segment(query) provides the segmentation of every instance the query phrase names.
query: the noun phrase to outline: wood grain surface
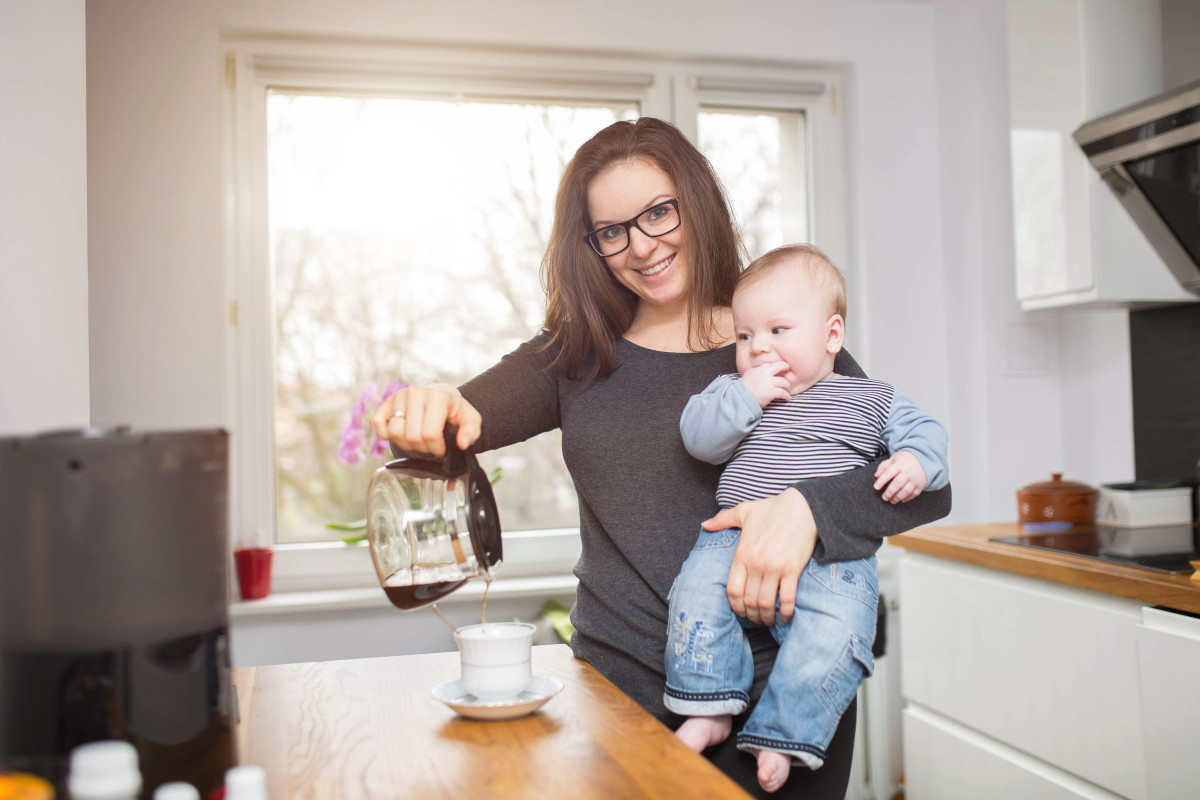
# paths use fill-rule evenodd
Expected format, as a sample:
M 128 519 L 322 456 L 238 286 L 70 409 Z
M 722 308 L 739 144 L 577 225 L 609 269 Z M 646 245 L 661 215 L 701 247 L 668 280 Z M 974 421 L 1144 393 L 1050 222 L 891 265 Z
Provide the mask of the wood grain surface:
M 587 664 L 575 659 L 567 645 L 534 647 L 533 671 L 562 679 L 565 688 L 534 714 L 511 721 L 479 721 L 462 718 L 429 694 L 434 685 L 460 677 L 457 652 L 343 661 L 241 668 L 232 670 L 239 712 L 237 734 L 240 762 L 266 768 L 271 799 L 370 800 L 389 798 L 521 798 L 587 799 L 597 798 L 744 798 L 748 796 L 719 770 L 681 744 L 672 733 Z
M 1193 581 L 1190 574 L 1168 574 L 990 540 L 996 537 L 1020 536 L 1021 526 L 1017 523 L 925 527 L 889 538 L 887 543 L 912 551 L 1042 579 L 1193 613 L 1200 613 L 1200 582 Z

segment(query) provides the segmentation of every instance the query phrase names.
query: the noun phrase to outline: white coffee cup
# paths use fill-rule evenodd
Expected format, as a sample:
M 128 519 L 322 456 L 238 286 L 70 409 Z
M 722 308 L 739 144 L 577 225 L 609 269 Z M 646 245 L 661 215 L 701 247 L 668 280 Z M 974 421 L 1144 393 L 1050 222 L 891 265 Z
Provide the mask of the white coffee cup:
M 513 699 L 529 686 L 532 680 L 531 667 L 531 654 L 532 638 L 536 628 L 533 624 L 517 622 L 500 622 L 466 626 L 458 629 L 454 636 L 461 657 L 462 679 L 465 689 L 480 700 L 489 701 Z

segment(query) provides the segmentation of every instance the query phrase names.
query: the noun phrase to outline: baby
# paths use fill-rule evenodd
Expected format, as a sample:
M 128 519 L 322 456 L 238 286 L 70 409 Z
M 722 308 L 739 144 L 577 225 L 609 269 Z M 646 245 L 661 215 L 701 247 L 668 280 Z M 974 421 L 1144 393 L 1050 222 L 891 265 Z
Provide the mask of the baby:
M 948 483 L 947 436 L 944 427 L 887 383 L 834 374 L 834 361 L 843 344 L 846 308 L 845 279 L 821 252 L 809 245 L 776 248 L 752 263 L 741 275 L 732 301 L 738 375 L 722 375 L 688 402 L 681 419 L 681 432 L 690 454 L 706 462 L 725 465 L 716 496 L 721 508 L 777 494 L 801 480 L 852 470 L 890 452 L 875 474 L 885 502 L 904 502 Z M 786 782 L 793 760 L 815 770 L 823 764 L 826 747 L 863 679 L 872 672 L 878 589 L 874 555 L 859 561 L 820 563 L 810 559 L 797 585 L 794 617 L 786 623 L 777 615 L 771 631 L 781 646 L 764 692 L 738 736 L 738 749 L 756 752 L 758 783 L 773 793 Z M 726 739 L 732 731 L 732 717 L 748 707 L 754 672 L 753 659 L 742 629 L 753 624 L 734 615 L 726 596 L 726 583 L 741 531 L 702 531 L 671 590 L 664 702 L 668 709 L 688 717 L 676 734 L 697 753 Z

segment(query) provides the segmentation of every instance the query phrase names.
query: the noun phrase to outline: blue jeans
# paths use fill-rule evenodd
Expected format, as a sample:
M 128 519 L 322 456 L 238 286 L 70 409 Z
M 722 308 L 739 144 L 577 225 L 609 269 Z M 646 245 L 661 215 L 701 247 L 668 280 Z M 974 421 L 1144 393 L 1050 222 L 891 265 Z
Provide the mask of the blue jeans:
M 862 681 L 873 671 L 872 648 L 877 617 L 878 587 L 875 556 L 868 559 L 820 564 L 810 559 L 798 583 L 795 614 L 786 624 L 777 617 L 770 629 L 780 648 L 763 694 L 737 738 L 739 750 L 765 749 L 788 753 L 810 766 L 820 766 L 840 720 Z M 726 595 L 728 574 L 741 532 L 736 528 L 714 532 L 703 531 L 670 590 L 669 630 L 665 662 L 667 679 L 664 701 L 667 709 L 689 716 L 741 713 L 749 704 L 754 668 L 750 647 L 742 631 L 755 625 L 733 614 Z

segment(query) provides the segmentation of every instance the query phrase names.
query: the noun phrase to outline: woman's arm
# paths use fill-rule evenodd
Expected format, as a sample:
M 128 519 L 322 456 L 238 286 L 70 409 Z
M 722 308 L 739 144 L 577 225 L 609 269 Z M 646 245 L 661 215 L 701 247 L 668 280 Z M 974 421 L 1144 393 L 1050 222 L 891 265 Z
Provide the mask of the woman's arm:
M 884 538 L 940 519 L 951 511 L 951 485 L 935 491 L 927 491 L 906 503 L 894 504 L 884 501 L 874 487 L 874 474 L 883 458 L 865 466 L 845 473 L 804 482 L 795 486 L 804 496 L 819 534 L 813 550 L 813 557 L 820 563 L 864 558 L 876 553 Z
M 805 498 L 819 534 L 811 555 L 821 563 L 864 558 L 875 553 L 885 538 L 937 520 L 947 515 L 951 508 L 951 485 L 935 491 L 927 491 L 911 501 L 900 504 L 885 503 L 874 487 L 876 470 L 884 458 L 880 458 L 869 464 L 845 473 L 802 482 L 794 486 Z M 835 369 L 839 374 L 866 377 L 865 373 L 849 353 L 842 349 L 835 362 Z
M 457 445 L 463 449 L 473 446 L 476 452 L 494 449 L 523 440 L 559 425 L 557 385 L 554 372 L 547 368 L 551 358 L 542 347 L 545 338 L 539 335 L 507 355 L 497 364 L 458 389 L 443 384 L 405 389 L 390 396 L 380 405 L 371 418 L 376 433 L 406 451 L 444 455 L 445 445 L 443 430 L 448 423 L 458 428 Z
M 482 431 L 476 446 L 477 451 L 492 450 L 522 441 L 540 433 L 559 427 L 561 423 L 558 389 L 558 372 L 550 368 L 554 353 L 545 349 L 547 335 L 539 334 L 502 358 L 496 365 L 459 387 L 461 393 L 482 415 Z

